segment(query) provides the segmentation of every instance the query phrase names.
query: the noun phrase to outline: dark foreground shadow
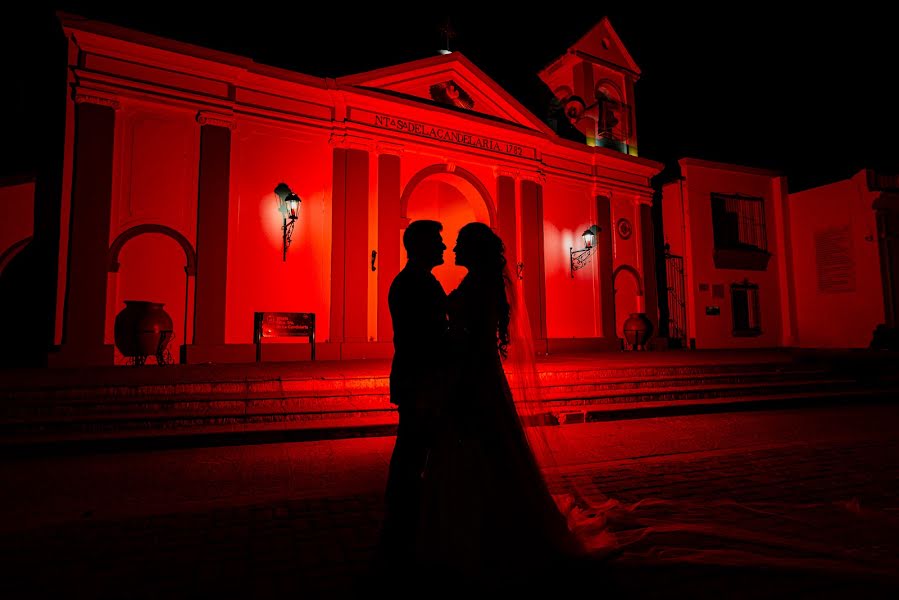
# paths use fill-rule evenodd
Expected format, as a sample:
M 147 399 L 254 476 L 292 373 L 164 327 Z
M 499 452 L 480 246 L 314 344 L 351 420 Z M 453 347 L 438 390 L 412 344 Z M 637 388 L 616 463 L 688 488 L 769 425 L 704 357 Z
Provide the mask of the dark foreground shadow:
M 793 569 L 778 569 L 767 567 L 729 567 L 702 565 L 648 565 L 617 563 L 601 571 L 604 581 L 587 571 L 582 573 L 578 580 L 571 582 L 578 590 L 599 590 L 601 585 L 607 585 L 611 597 L 624 598 L 671 598 L 753 600 L 760 598 L 779 599 L 895 598 L 899 590 L 899 580 L 869 576 L 842 575 L 817 571 L 801 571 Z
M 360 598 L 384 593 L 393 598 L 451 598 L 465 600 L 469 598 L 538 598 L 544 600 L 556 598 L 614 598 L 720 600 L 724 598 L 737 600 L 778 599 L 883 599 L 899 597 L 899 583 L 896 579 L 756 567 L 727 567 L 700 565 L 648 565 L 614 561 L 602 564 L 590 563 L 569 563 L 541 572 L 529 572 L 527 576 L 514 579 L 491 578 L 467 579 L 434 573 L 424 573 L 412 578 L 405 576 L 397 569 L 375 575 L 369 574 L 359 577 L 353 586 L 353 596 Z

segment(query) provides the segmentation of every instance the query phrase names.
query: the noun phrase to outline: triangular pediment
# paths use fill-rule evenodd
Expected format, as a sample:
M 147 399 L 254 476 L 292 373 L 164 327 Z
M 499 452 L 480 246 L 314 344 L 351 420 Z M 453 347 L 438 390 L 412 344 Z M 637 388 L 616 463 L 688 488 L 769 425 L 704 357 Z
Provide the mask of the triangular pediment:
M 636 74 L 640 74 L 640 69 L 628 52 L 606 16 L 592 28 L 569 49 L 587 59 L 592 58 L 602 62 L 609 63 Z
M 539 119 L 494 81 L 461 54 L 455 53 L 433 57 L 367 72 L 338 78 L 337 85 L 377 91 L 422 102 L 510 123 L 541 132 L 551 132 L 547 125 Z

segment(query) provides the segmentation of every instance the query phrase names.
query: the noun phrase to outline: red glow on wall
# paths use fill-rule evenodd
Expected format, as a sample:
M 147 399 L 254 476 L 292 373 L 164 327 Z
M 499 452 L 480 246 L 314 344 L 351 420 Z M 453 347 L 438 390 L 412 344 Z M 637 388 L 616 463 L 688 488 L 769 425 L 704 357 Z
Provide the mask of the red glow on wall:
M 544 256 L 546 287 L 546 318 L 549 337 L 568 339 L 614 335 L 602 330 L 600 315 L 604 304 L 613 300 L 602 297 L 599 278 L 599 261 L 609 258 L 603 249 L 602 236 L 609 236 L 609 231 L 601 231 L 595 241 L 596 247 L 585 267 L 572 274 L 570 251 L 583 249 L 584 243 L 582 233 L 597 221 L 595 199 L 583 190 L 547 186 L 543 210 L 544 220 Z M 625 245 L 617 251 L 623 252 L 627 249 Z
M 876 326 L 885 321 L 880 264 L 878 230 L 874 205 L 878 194 L 866 190 L 864 170 L 852 179 L 790 195 L 790 230 L 796 292 L 796 311 L 800 345 L 813 347 L 867 347 Z M 834 318 L 838 314 L 852 318 Z
M 331 240 L 330 179 L 331 175 L 330 148 L 325 140 L 312 137 L 281 137 L 278 131 L 254 125 L 238 129 L 235 136 L 232 175 L 232 201 L 230 206 L 225 343 L 251 343 L 254 311 L 310 312 L 316 314 L 317 339 L 326 340 L 330 334 L 330 266 Z M 282 261 L 282 229 L 283 221 L 273 189 L 282 180 L 303 199 L 286 259 Z
M 482 198 L 459 178 L 451 175 L 430 176 L 417 185 L 410 198 L 407 215 L 410 220 L 429 219 L 440 221 L 443 225 L 442 237 L 447 247 L 444 257 L 444 264 L 435 268 L 433 272 L 447 293 L 456 288 L 467 272 L 463 267 L 455 265 L 453 250 L 459 230 L 466 224 L 475 221 L 490 224 L 487 209 Z M 401 252 L 402 265 L 406 263 L 406 256 L 404 248 Z

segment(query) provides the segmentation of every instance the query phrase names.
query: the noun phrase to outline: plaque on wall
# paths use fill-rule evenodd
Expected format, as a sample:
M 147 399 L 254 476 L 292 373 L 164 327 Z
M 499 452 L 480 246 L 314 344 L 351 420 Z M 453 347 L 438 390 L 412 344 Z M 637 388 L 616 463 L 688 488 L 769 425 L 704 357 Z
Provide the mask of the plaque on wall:
M 632 232 L 632 226 L 630 221 L 626 218 L 622 218 L 617 221 L 616 226 L 616 230 L 620 238 L 627 239 L 631 236 Z
M 254 312 L 254 342 L 256 346 L 256 359 L 258 363 L 261 359 L 261 346 L 263 338 L 292 337 L 307 337 L 311 347 L 311 359 L 315 361 L 315 313 L 283 312 Z

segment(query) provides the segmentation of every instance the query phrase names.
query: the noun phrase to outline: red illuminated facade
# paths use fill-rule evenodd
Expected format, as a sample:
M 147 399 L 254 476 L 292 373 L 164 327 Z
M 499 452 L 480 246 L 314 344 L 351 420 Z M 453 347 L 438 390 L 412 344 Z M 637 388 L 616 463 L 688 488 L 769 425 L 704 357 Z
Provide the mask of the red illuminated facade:
M 457 52 L 336 79 L 318 78 L 257 64 L 250 60 L 63 14 L 61 20 L 69 45 L 68 97 L 59 218 L 60 228 L 52 366 L 123 363 L 113 344 L 115 318 L 128 299 L 163 303 L 174 324 L 173 353 L 186 362 L 250 362 L 256 358 L 253 333 L 255 311 L 315 313 L 318 360 L 385 357 L 393 351 L 386 290 L 406 260 L 400 238 L 409 221 L 425 218 L 443 221 L 447 263 L 434 272 L 448 291 L 457 285 L 465 271 L 451 263 L 457 229 L 471 220 L 490 224 L 506 242 L 508 259 L 521 281 L 538 350 L 617 349 L 629 315 L 645 312 L 657 331 L 694 347 L 865 346 L 875 323 L 895 324 L 895 242 L 879 241 L 877 230 L 895 226 L 877 220 L 868 203 L 890 204 L 892 195 L 846 182 L 858 194 L 848 207 L 841 192 L 819 189 L 788 197 L 785 179 L 772 173 L 687 159 L 681 161 L 682 179 L 663 187 L 663 219 L 667 253 L 656 247 L 651 211 L 654 191 L 649 182 L 663 166 L 639 156 L 633 90 L 640 71 L 605 18 L 539 75 L 556 97 L 564 125 L 580 131 L 581 142 L 563 138 Z M 809 280 L 817 232 L 843 227 L 848 217 L 856 268 L 853 290 L 831 290 L 864 317 L 823 334 L 837 302 L 823 303 Z M 301 199 L 288 248 L 275 186 L 283 182 Z M 261 360 L 309 360 L 308 343 L 265 343 Z M 582 232 L 596 225 L 595 249 L 582 268 L 573 269 L 572 251 L 583 248 Z M 668 292 L 659 302 L 656 268 L 669 271 Z M 4 252 L 14 252 L 22 231 L 3 239 Z M 807 226 L 806 213 L 814 213 L 819 223 Z
M 637 157 L 632 92 L 638 72 L 606 20 L 580 41 L 587 51 L 566 55 L 547 75 L 553 88 L 565 88 L 594 104 L 595 89 L 603 92 L 605 123 L 616 122 L 595 146 L 564 140 L 458 52 L 339 79 L 320 79 L 260 65 L 248 60 L 73 17 L 61 18 L 70 43 L 70 82 L 59 265 L 56 343 L 55 364 L 110 364 L 116 361 L 112 325 L 125 300 L 161 301 L 174 321 L 175 342 L 188 362 L 254 361 L 253 316 L 257 310 L 316 313 L 317 359 L 384 357 L 393 351 L 386 290 L 405 261 L 400 237 L 409 221 L 425 217 L 442 220 L 449 249 L 460 226 L 473 220 L 488 223 L 503 235 L 509 259 L 521 276 L 534 334 L 544 348 L 617 348 L 623 322 L 635 310 L 658 315 L 649 209 L 653 192 L 649 181 L 663 165 Z M 273 189 L 283 181 L 302 199 L 288 251 L 283 255 L 282 218 Z M 569 250 L 582 246 L 581 233 L 594 224 L 602 229 L 592 261 L 571 276 Z M 262 360 L 309 358 L 306 344 L 265 344 Z M 449 253 L 436 274 L 447 289 L 453 289 L 464 273 Z M 615 236 L 612 225 L 625 218 L 631 225 L 631 235 Z M 596 114 L 599 107 L 585 106 L 581 113 Z
M 867 348 L 877 325 L 896 327 L 897 305 L 899 182 L 895 177 L 883 177 L 864 169 L 850 179 L 788 195 L 786 178 L 775 172 L 684 158 L 679 162 L 681 178 L 662 186 L 662 205 L 671 338 L 695 348 L 758 348 L 762 347 Z

